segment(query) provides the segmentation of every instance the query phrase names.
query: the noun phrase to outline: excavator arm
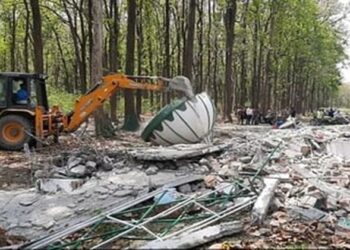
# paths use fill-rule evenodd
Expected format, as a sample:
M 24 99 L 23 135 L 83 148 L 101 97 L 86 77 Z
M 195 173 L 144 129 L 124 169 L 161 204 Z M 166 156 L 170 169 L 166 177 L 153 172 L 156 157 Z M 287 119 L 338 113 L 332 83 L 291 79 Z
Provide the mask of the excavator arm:
M 77 100 L 76 101 L 73 111 L 69 114 L 63 117 L 63 127 L 65 132 L 72 132 L 78 129 L 88 118 L 93 112 L 103 105 L 103 103 L 111 97 L 117 90 L 122 89 L 140 90 L 161 91 L 165 91 L 170 88 L 171 89 L 181 90 L 182 87 L 178 85 L 183 85 L 191 89 L 191 86 L 187 86 L 189 83 L 182 84 L 178 81 L 160 77 L 134 77 L 121 74 L 114 74 L 103 77 L 100 83 L 96 84 L 91 90 Z M 166 83 L 170 82 L 170 84 Z

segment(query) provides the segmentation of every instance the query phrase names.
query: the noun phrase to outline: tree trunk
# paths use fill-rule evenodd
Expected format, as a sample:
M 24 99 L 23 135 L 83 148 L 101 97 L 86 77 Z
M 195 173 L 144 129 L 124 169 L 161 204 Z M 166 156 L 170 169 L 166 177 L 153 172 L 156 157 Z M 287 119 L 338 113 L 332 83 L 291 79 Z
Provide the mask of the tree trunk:
M 10 51 L 11 61 L 10 59 L 11 67 L 11 71 L 14 72 L 16 71 L 16 57 L 15 59 L 16 53 L 16 30 L 17 26 L 16 15 L 16 11 L 17 7 L 16 4 L 13 4 L 12 9 L 12 13 L 10 22 L 11 36 L 11 42 Z
M 91 82 L 94 83 L 100 81 L 103 75 L 103 17 L 102 13 L 103 11 L 102 4 L 102 0 L 93 0 L 91 6 L 92 10 L 92 19 L 93 37 L 91 65 Z M 109 137 L 113 135 L 113 127 L 110 122 L 102 107 L 94 112 L 95 124 L 95 128 L 96 136 L 100 136 Z
M 142 70 L 143 56 L 143 28 L 143 0 L 140 0 L 139 3 L 137 23 L 137 61 L 138 65 L 137 67 L 138 75 L 142 75 L 143 74 Z M 142 94 L 141 90 L 137 90 L 136 93 L 136 113 L 139 120 L 142 112 Z
M 76 64 L 76 77 L 77 82 L 75 82 L 80 84 L 77 86 L 79 84 L 75 84 L 75 90 L 79 90 L 80 94 L 82 91 L 83 93 L 82 88 L 86 88 L 86 71 L 84 68 L 83 64 L 83 60 L 81 57 L 81 46 L 80 48 L 81 43 L 79 41 L 81 40 L 78 33 L 76 21 L 77 18 L 76 15 L 72 17 L 72 16 L 68 8 L 66 1 L 62 1 L 63 6 L 66 16 L 67 14 L 68 24 L 70 29 L 73 42 L 75 57 L 76 62 L 74 62 L 74 66 Z M 89 5 L 89 19 L 92 19 L 92 14 L 90 13 L 92 9 L 92 5 L 90 3 Z M 88 27 L 91 31 L 89 34 L 90 40 L 92 39 L 92 32 L 92 27 Z M 91 57 L 92 53 L 90 53 L 90 68 L 92 67 L 91 64 L 92 62 Z M 91 47 L 92 45 L 93 41 L 90 41 L 90 45 Z M 89 26 L 91 26 L 91 21 L 89 21 Z
M 235 30 L 234 28 L 235 24 L 236 12 L 236 0 L 228 0 L 227 5 L 225 17 L 226 41 L 226 51 L 225 56 L 226 60 L 225 69 L 225 91 L 224 100 L 225 98 L 224 105 L 224 116 L 230 121 L 228 122 L 233 122 L 231 114 L 232 110 L 234 85 L 233 76 L 233 50 Z
M 184 49 L 183 64 L 183 75 L 187 77 L 191 80 L 192 80 L 192 75 L 193 55 L 193 48 L 194 42 L 195 26 L 196 6 L 196 0 L 190 0 L 187 23 L 188 25 L 186 41 Z
M 58 33 L 54 28 L 53 31 L 53 32 L 55 36 L 57 42 L 57 46 L 59 50 L 60 56 L 64 69 L 65 76 L 64 78 L 65 90 L 70 93 L 73 93 L 73 88 L 75 87 L 71 85 L 69 81 L 69 73 L 66 60 L 65 57 L 60 40 L 60 37 Z
M 116 73 L 118 70 L 118 47 L 119 27 L 119 23 L 118 4 L 118 0 L 110 0 L 110 15 L 113 21 L 109 31 L 110 33 L 110 39 L 109 50 L 110 48 L 109 56 L 109 60 L 110 72 Z M 113 93 L 110 99 L 110 115 L 111 119 L 113 122 L 117 122 L 117 93 Z
M 37 73 L 44 73 L 44 65 L 43 52 L 42 31 L 42 27 L 41 14 L 39 4 L 39 0 L 30 0 L 31 10 L 32 8 L 33 28 L 33 32 L 32 34 L 33 38 L 34 56 L 33 61 L 34 59 L 34 71 Z
M 153 53 L 152 44 L 152 40 L 149 36 L 148 41 L 148 48 L 149 64 L 149 74 L 152 75 L 153 75 L 154 71 L 153 66 Z M 154 110 L 154 92 L 152 91 L 150 91 L 150 105 L 152 109 L 152 113 Z
M 79 7 L 78 8 L 80 22 L 81 42 L 81 69 L 80 67 L 81 74 L 81 86 L 80 86 L 82 93 L 86 93 L 87 89 L 87 37 L 85 33 L 85 22 L 83 12 L 83 7 L 82 5 L 84 1 L 81 1 L 81 3 Z M 103 44 L 102 47 L 103 49 Z M 92 59 L 91 62 L 92 64 Z
M 198 10 L 199 16 L 197 25 L 198 35 L 198 57 L 197 55 L 198 61 L 197 59 L 198 64 L 198 68 L 197 73 L 198 71 L 198 76 L 196 80 L 196 92 L 202 92 L 204 87 L 203 76 L 203 63 L 204 55 L 203 57 L 204 51 L 203 35 L 204 31 L 204 24 L 203 20 L 204 16 L 204 0 L 199 0 L 200 4 L 198 6 Z
M 211 40 L 212 22 L 212 14 L 211 1 L 208 1 L 208 24 L 207 43 L 207 68 L 206 81 L 206 85 L 208 88 L 209 90 L 213 89 L 211 87 L 212 80 L 211 82 L 211 67 L 212 61 L 211 63 L 212 57 L 211 49 L 212 43 L 211 45 L 212 38 Z M 209 94 L 212 94 L 212 92 L 210 91 Z
M 170 8 L 171 8 L 170 4 L 170 0 L 166 0 L 165 3 L 165 25 L 164 23 L 165 29 L 165 36 L 164 40 L 165 48 L 165 59 L 163 71 L 163 76 L 168 77 L 170 77 L 171 58 L 170 51 Z M 166 103 L 169 103 L 170 101 L 170 93 L 164 93 L 166 96 Z
M 127 41 L 126 48 L 126 68 L 125 70 L 126 74 L 133 75 L 134 71 L 134 63 L 135 43 L 135 39 L 136 17 L 136 9 L 137 7 L 136 0 L 128 0 L 128 7 L 127 36 L 126 43 Z M 129 131 L 136 131 L 139 127 L 139 123 L 135 109 L 135 104 L 134 95 L 132 90 L 125 90 L 125 101 L 124 120 L 124 124 L 123 129 Z
M 247 69 L 246 65 L 247 51 L 247 37 L 246 33 L 248 13 L 249 7 L 249 0 L 246 0 L 244 4 L 242 18 L 242 25 L 241 25 L 243 33 L 242 44 L 242 46 L 240 58 L 241 63 L 240 82 L 240 92 L 239 103 L 242 107 L 246 105 L 245 104 L 247 100 L 246 96 L 247 94 Z
M 255 18 L 254 23 L 253 43 L 253 59 L 252 57 L 253 63 L 252 77 L 251 92 L 251 107 L 255 108 L 257 105 L 257 95 L 258 97 L 257 88 L 258 76 L 257 71 L 258 57 L 257 52 L 258 54 L 258 22 Z
M 29 54 L 28 50 L 29 38 L 29 32 L 30 16 L 30 12 L 29 7 L 27 1 L 28 0 L 23 0 L 26 12 L 26 20 L 25 29 L 24 46 L 23 50 L 24 58 L 24 70 L 25 72 L 29 72 Z
M 219 90 L 218 89 L 218 80 L 217 76 L 218 66 L 218 57 L 219 49 L 218 40 L 216 36 L 215 35 L 214 42 L 214 58 L 213 73 L 212 80 L 213 78 L 212 84 L 213 82 L 214 101 L 216 107 L 218 107 L 219 96 L 218 95 Z

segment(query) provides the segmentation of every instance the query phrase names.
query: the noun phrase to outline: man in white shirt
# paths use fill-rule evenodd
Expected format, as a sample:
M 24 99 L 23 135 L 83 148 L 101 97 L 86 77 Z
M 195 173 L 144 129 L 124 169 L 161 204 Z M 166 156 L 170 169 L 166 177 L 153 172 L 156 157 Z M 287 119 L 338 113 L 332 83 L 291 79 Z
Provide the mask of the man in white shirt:
M 246 115 L 247 123 L 245 124 L 250 125 L 251 123 L 251 122 L 253 114 L 253 109 L 250 107 L 249 106 L 246 110 Z

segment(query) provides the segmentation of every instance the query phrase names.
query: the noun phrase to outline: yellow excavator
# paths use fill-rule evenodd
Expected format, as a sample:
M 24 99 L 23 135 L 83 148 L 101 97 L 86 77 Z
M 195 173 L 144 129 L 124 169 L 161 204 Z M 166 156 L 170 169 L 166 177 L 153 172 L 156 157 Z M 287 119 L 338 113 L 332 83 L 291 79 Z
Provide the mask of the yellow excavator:
M 7 150 L 19 150 L 23 148 L 25 144 L 32 144 L 43 141 L 47 137 L 52 136 L 57 140 L 62 133 L 70 133 L 75 131 L 87 120 L 89 116 L 107 100 L 112 94 L 121 89 L 159 91 L 176 90 L 184 92 L 186 96 L 191 97 L 193 96 L 192 88 L 190 82 L 186 77 L 180 76 L 170 79 L 162 77 L 153 77 L 131 76 L 120 74 L 114 74 L 105 76 L 93 87 L 85 94 L 75 101 L 73 110 L 65 115 L 57 105 L 49 108 L 45 81 L 48 77 L 43 74 L 36 74 L 9 72 L 7 73 L 0 73 L 0 149 Z

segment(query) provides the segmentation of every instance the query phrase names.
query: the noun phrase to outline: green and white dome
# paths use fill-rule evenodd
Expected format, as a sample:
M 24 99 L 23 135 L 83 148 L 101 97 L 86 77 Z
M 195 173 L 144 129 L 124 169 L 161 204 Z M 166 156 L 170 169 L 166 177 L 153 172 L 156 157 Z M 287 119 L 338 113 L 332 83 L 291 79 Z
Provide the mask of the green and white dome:
M 188 144 L 197 143 L 203 140 L 209 136 L 213 128 L 216 118 L 216 110 L 208 94 L 204 92 L 196 95 L 193 99 L 184 99 L 178 100 L 166 106 L 151 120 L 143 131 L 141 136 L 146 141 L 151 141 L 159 145 Z

